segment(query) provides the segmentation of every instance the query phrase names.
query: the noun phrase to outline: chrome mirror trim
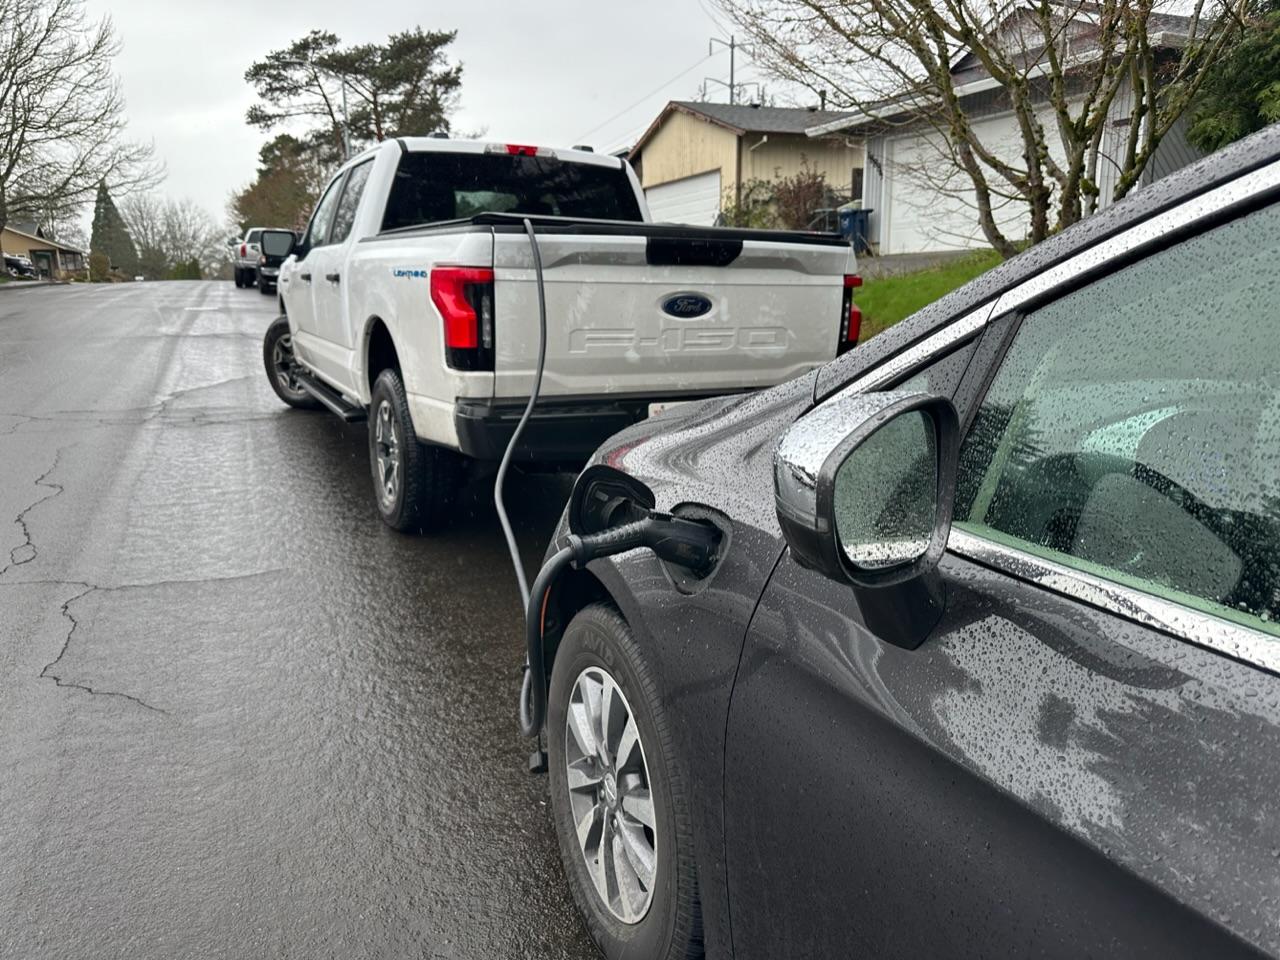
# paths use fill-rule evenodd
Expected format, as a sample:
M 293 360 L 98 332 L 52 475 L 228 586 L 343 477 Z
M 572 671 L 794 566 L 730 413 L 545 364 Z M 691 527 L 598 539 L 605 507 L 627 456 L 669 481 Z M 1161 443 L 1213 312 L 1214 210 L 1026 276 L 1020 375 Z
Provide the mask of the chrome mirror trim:
M 777 518 L 796 561 L 833 579 L 865 586 L 884 586 L 909 580 L 934 567 L 944 551 L 950 523 L 959 428 L 955 407 L 945 398 L 910 391 L 836 395 L 796 421 L 781 437 L 774 453 L 774 487 Z M 912 563 L 877 570 L 849 564 L 839 543 L 832 519 L 836 472 L 851 452 L 893 418 L 918 410 L 928 411 L 937 429 L 938 464 L 935 523 L 927 551 Z

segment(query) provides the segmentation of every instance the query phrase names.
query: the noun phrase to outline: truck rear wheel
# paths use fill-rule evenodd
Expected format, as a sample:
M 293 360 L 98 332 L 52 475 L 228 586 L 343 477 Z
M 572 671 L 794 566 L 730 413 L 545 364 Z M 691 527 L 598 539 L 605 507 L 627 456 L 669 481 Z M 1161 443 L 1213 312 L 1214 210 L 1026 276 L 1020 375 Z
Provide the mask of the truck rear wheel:
M 421 443 L 417 439 L 409 412 L 406 393 L 399 372 L 386 368 L 375 379 L 369 410 L 369 449 L 376 504 L 383 522 L 401 532 L 428 531 L 441 526 L 453 497 L 458 480 L 459 466 L 457 455 L 451 451 Z
M 279 316 L 268 328 L 264 338 L 264 364 L 268 378 L 276 395 L 289 406 L 301 409 L 316 409 L 320 407 L 319 402 L 302 388 L 295 376 L 291 331 L 286 316 Z

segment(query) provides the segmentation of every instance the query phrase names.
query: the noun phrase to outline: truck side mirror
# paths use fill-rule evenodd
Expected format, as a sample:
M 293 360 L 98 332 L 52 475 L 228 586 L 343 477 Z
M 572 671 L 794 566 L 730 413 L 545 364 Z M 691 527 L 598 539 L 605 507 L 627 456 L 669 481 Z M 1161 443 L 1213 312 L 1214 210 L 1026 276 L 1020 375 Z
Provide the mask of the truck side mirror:
M 262 255 L 285 258 L 294 252 L 297 242 L 295 234 L 291 231 L 285 230 L 265 230 L 261 233 L 259 242 Z
M 836 396 L 798 420 L 781 438 L 774 457 L 775 503 L 780 525 L 796 562 L 836 580 L 853 584 L 867 624 L 887 641 L 914 648 L 933 625 L 941 609 L 940 590 L 933 573 L 944 552 L 951 525 L 959 435 L 958 416 L 950 400 L 921 393 L 890 392 Z

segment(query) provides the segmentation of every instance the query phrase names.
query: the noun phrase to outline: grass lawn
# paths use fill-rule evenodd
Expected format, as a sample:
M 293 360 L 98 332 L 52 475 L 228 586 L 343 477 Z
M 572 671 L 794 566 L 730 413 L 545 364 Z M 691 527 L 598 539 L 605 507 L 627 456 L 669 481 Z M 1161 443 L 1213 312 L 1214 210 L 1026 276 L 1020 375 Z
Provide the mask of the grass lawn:
M 971 256 L 921 271 L 866 281 L 860 290 L 855 291 L 855 302 L 862 311 L 863 319 L 859 341 L 864 341 L 903 319 L 1000 263 L 1002 259 L 993 251 L 980 251 Z

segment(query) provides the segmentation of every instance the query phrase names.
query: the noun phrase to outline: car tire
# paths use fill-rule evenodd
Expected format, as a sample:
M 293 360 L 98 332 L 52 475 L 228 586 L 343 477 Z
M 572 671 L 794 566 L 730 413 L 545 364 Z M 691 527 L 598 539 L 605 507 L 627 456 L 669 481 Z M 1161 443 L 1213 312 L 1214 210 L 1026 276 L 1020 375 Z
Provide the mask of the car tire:
M 263 351 L 266 374 L 276 395 L 289 406 L 300 409 L 318 409 L 321 405 L 314 397 L 303 389 L 292 375 L 293 356 L 292 337 L 287 316 L 279 316 L 268 328 L 264 338 Z
M 702 940 L 687 795 L 676 765 L 671 729 L 658 689 L 628 624 L 612 605 L 595 604 L 582 609 L 568 625 L 557 651 L 548 699 L 547 732 L 549 775 L 552 813 L 569 887 L 591 937 L 608 960 L 637 957 L 673 960 L 702 956 Z M 597 684 L 602 691 L 611 684 L 610 736 L 595 737 L 606 742 L 604 757 L 592 760 L 575 729 L 591 713 L 587 693 Z M 638 731 L 638 748 L 626 749 L 626 716 Z M 594 818 L 585 843 L 579 840 L 578 824 L 587 816 Z M 646 890 L 641 876 L 644 863 L 653 863 L 651 882 Z M 622 849 L 626 862 L 620 867 L 612 853 Z M 616 753 L 627 752 L 623 758 L 609 754 L 612 735 Z M 604 891 L 618 891 L 607 903 Z M 654 854 L 652 860 L 645 861 L 646 848 Z M 600 730 L 604 723 L 590 720 Z
M 258 278 L 257 283 L 259 292 L 264 295 L 269 295 L 274 292 L 274 288 L 270 285 L 263 282 L 261 278 Z
M 438 528 L 444 521 L 458 483 L 459 462 L 456 454 L 446 449 L 421 443 L 417 438 L 409 411 L 406 392 L 399 371 L 385 368 L 375 380 L 370 401 L 368 426 L 370 462 L 376 504 L 381 518 L 387 525 L 400 532 L 427 532 Z

